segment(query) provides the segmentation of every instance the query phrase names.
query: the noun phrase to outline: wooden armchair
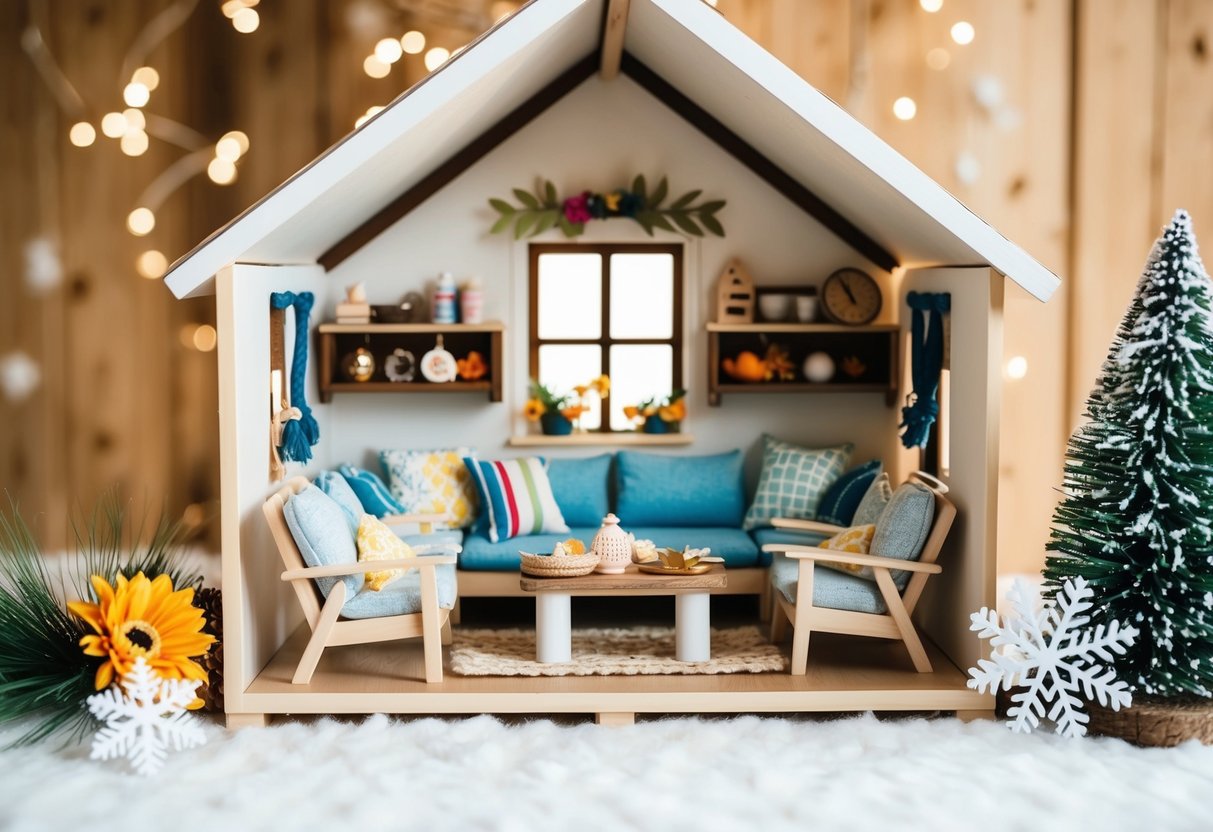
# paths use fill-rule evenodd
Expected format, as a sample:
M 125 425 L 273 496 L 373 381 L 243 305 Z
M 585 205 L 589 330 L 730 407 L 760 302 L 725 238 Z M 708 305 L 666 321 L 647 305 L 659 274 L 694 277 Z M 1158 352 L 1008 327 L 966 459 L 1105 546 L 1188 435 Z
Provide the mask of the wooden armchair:
M 440 607 L 437 566 L 455 564 L 460 546 L 414 547 L 420 556 L 433 548 L 445 550 L 448 554 L 389 560 L 307 567 L 285 518 L 284 506 L 289 497 L 310 485 L 306 477 L 294 477 L 265 501 L 263 509 L 285 568 L 280 579 L 292 584 L 312 633 L 291 681 L 295 684 L 309 684 L 325 647 L 419 637 L 423 639 L 426 683 L 442 682 L 443 675 L 441 646 L 451 642 L 450 610 Z M 345 582 L 336 580 L 325 599 L 315 583 L 316 578 L 348 576 L 398 568 L 417 568 L 419 575 L 421 608 L 418 612 L 370 618 L 344 619 L 341 613 L 350 597 Z M 429 516 L 398 515 L 393 522 L 430 522 Z
M 933 477 L 917 473 L 910 475 L 931 489 L 935 502 L 932 525 L 917 559 L 910 560 L 844 552 L 807 545 L 772 543 L 762 547 L 766 551 L 784 554 L 798 563 L 793 603 L 779 591 L 772 592 L 775 603 L 771 620 L 771 639 L 777 642 L 782 640 L 788 621 L 793 625 L 792 674 L 806 674 L 809 637 L 813 630 L 903 640 L 917 672 L 931 672 L 931 664 L 910 618 L 929 576 L 943 571 L 936 561 L 956 515 L 956 507 L 945 497 L 946 487 Z M 816 561 L 828 561 L 872 568 L 875 586 L 884 607 L 883 613 L 814 605 L 814 583 L 817 576 L 830 581 L 842 580 L 866 584 L 863 579 L 842 575 L 825 575 L 826 569 L 816 570 Z M 832 535 L 842 528 L 812 521 L 776 520 L 774 526 Z M 906 572 L 911 574 L 903 590 L 899 589 L 893 577 L 894 572 Z

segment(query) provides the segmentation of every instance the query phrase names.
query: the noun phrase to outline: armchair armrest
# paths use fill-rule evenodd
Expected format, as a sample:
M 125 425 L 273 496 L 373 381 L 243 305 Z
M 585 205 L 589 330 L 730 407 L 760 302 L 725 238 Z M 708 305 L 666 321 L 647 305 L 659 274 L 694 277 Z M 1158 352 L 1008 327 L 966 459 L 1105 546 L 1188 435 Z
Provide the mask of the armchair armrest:
M 369 561 L 347 564 L 340 564 L 287 570 L 281 573 L 281 580 L 287 582 L 302 579 L 311 579 L 323 577 L 340 577 L 376 571 L 384 571 L 392 569 L 406 569 L 414 567 L 425 570 L 431 570 L 438 565 L 457 563 L 455 555 L 438 555 L 375 561 Z
M 773 527 L 794 531 L 802 531 L 822 533 L 830 535 L 843 531 L 846 527 L 817 521 L 789 518 L 775 518 L 771 520 Z
M 931 574 L 938 574 L 942 572 L 942 567 L 935 563 L 930 563 L 854 553 L 793 544 L 772 543 L 763 546 L 763 551 L 782 552 L 791 558 L 828 561 L 900 571 L 919 572 Z

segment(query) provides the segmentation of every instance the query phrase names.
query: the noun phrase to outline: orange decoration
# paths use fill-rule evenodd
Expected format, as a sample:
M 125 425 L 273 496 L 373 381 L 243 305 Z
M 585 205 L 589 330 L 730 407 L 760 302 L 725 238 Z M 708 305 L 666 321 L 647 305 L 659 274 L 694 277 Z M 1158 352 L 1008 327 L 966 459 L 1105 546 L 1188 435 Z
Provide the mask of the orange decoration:
M 722 361 L 722 367 L 727 375 L 740 382 L 754 383 L 763 381 L 766 374 L 766 363 L 754 353 L 749 351 L 743 351 L 734 359 L 725 357 Z
M 847 356 L 842 359 L 841 364 L 841 368 L 844 374 L 852 378 L 859 378 L 866 372 L 867 366 L 856 356 Z
M 764 380 L 768 381 L 777 379 L 781 381 L 789 381 L 795 378 L 795 371 L 786 350 L 779 345 L 771 344 L 768 348 L 764 362 L 765 366 Z
M 459 377 L 469 381 L 473 381 L 478 380 L 486 376 L 488 372 L 488 368 L 481 354 L 476 351 L 470 351 L 465 359 L 457 359 L 456 364 Z

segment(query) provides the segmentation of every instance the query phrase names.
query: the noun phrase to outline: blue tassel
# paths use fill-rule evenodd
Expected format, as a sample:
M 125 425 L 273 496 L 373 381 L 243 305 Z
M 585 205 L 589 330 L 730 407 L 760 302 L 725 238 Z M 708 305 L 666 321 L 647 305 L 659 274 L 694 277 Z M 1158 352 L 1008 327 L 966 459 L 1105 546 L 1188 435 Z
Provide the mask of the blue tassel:
M 309 315 L 314 303 L 314 295 L 310 292 L 280 292 L 271 294 L 271 306 L 275 309 L 295 308 L 295 341 L 290 372 L 290 394 L 292 406 L 298 408 L 303 416 L 297 420 L 290 420 L 284 424 L 279 455 L 283 461 L 307 462 L 312 458 L 311 447 L 317 444 L 320 438 L 318 424 L 306 400 L 306 380 L 309 327 Z
M 902 409 L 901 440 L 904 448 L 925 447 L 928 441 L 930 429 L 938 417 L 939 407 L 936 397 L 943 360 L 944 335 L 942 314 L 950 311 L 950 293 L 908 292 L 907 303 L 911 310 L 911 372 L 913 388 L 910 404 Z

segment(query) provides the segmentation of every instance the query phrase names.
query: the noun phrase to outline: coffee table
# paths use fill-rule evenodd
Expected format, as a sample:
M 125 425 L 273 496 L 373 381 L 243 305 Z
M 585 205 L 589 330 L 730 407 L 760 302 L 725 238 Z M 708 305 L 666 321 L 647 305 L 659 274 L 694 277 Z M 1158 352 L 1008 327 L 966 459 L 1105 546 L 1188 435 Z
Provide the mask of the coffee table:
M 536 594 L 537 661 L 545 663 L 562 663 L 571 661 L 571 597 L 576 596 L 675 596 L 676 659 L 686 662 L 707 661 L 710 657 L 710 591 L 727 586 L 727 575 L 723 565 L 713 565 L 710 571 L 697 575 L 668 575 L 641 573 L 633 563 L 621 574 L 593 574 L 576 577 L 533 577 L 522 573 L 520 581 L 521 590 Z

